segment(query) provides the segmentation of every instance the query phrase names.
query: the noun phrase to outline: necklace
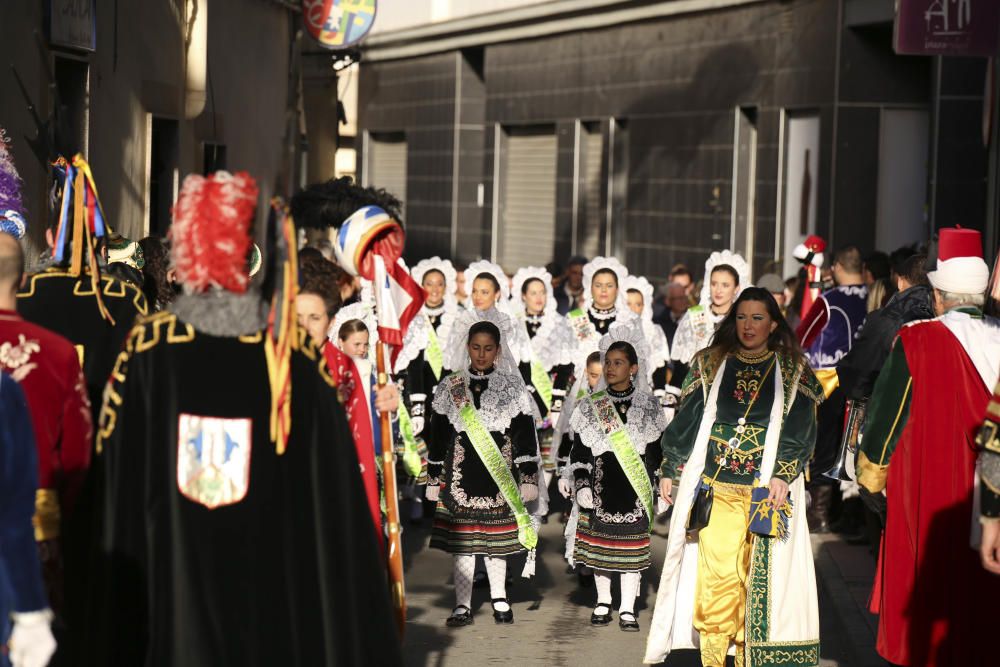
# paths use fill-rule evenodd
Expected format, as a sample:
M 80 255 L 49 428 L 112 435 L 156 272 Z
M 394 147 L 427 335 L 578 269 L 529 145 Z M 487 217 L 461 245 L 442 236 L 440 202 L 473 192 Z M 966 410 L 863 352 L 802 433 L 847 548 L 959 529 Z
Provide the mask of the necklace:
M 544 317 L 544 313 L 536 315 L 528 314 L 526 312 L 525 318 L 528 323 L 535 324 L 540 324 Z
M 589 311 L 591 316 L 598 320 L 608 320 L 616 318 L 616 308 L 614 307 L 607 309 L 601 309 L 594 306 L 590 306 Z
M 619 391 L 614 389 L 610 387 L 607 388 L 607 392 L 611 397 L 616 398 L 624 398 L 629 396 L 633 393 L 634 389 L 634 385 L 630 383 L 626 389 Z
M 755 364 L 760 363 L 770 358 L 770 356 L 775 353 L 769 349 L 757 354 L 752 354 L 738 349 L 735 353 L 735 355 L 739 361 L 748 364 Z

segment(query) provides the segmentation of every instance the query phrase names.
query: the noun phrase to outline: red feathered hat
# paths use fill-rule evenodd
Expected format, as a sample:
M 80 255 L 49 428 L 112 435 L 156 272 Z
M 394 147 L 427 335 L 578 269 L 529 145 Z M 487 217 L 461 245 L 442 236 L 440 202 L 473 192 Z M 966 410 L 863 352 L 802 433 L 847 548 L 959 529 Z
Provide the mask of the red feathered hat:
M 252 246 L 250 232 L 258 196 L 258 188 L 253 178 L 245 172 L 231 173 L 220 171 L 206 177 L 192 175 L 186 176 L 173 212 L 173 222 L 170 230 L 171 252 L 178 280 L 190 294 L 204 292 L 213 287 L 236 293 L 245 293 L 249 283 L 248 257 Z

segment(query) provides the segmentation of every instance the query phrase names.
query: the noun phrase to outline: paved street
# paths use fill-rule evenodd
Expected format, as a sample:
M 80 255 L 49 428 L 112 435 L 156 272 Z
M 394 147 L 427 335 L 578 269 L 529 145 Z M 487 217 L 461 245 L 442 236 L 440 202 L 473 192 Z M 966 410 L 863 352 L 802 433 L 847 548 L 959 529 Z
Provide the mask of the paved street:
M 430 519 L 421 528 L 407 527 L 404 536 L 409 614 L 404 650 L 408 667 L 438 667 L 480 664 L 544 665 L 640 665 L 665 546 L 665 527 L 659 527 L 653 543 L 654 565 L 644 575 L 637 607 L 641 633 L 624 633 L 617 628 L 617 619 L 608 627 L 594 628 L 589 625 L 595 591 L 578 587 L 575 575 L 567 574 L 562 554 L 562 525 L 554 513 L 549 524 L 541 527 L 536 576 L 530 581 L 519 578 L 523 557 L 511 565 L 510 571 L 519 575 L 508 589 L 515 615 L 514 626 L 494 625 L 486 588 L 477 589 L 472 597 L 476 624 L 462 629 L 447 629 L 444 623 L 455 601 L 450 583 L 451 556 L 428 548 Z M 848 545 L 835 536 L 815 536 L 813 549 L 817 556 L 822 636 L 822 666 L 827 667 L 878 667 L 886 665 L 874 654 L 875 619 L 864 611 L 874 564 L 866 548 Z M 694 652 L 677 652 L 665 664 L 669 667 L 696 667 L 701 664 Z M 615 581 L 614 598 L 617 607 L 618 591 Z

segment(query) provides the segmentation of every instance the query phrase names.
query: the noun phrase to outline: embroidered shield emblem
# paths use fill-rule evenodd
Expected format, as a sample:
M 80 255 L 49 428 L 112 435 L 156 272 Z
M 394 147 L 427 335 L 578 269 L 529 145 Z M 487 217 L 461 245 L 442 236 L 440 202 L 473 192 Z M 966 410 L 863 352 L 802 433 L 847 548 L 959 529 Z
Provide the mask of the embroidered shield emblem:
M 179 417 L 177 467 L 177 480 L 179 492 L 187 498 L 211 509 L 240 502 L 246 496 L 248 489 L 252 434 L 252 420 L 248 418 L 229 419 L 181 413 Z

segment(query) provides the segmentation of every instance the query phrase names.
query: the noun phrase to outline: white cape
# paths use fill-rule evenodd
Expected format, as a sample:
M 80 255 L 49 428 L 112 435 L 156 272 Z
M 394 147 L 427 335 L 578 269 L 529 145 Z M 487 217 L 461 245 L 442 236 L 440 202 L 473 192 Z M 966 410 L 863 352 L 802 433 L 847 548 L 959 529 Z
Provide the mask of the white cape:
M 746 666 L 753 667 L 789 664 L 811 666 L 819 664 L 819 616 L 814 564 L 805 513 L 806 501 L 803 476 L 799 475 L 789 487 L 793 508 L 788 538 L 785 542 L 772 538 L 754 537 L 746 603 Z M 646 664 L 660 664 L 673 649 L 699 648 L 699 635 L 693 628 L 694 596 L 698 565 L 698 535 L 688 536 L 686 526 L 692 503 L 704 469 L 710 433 L 715 421 L 717 399 L 725 366 L 724 361 L 717 371 L 709 393 L 693 450 L 684 467 L 670 524 L 667 548 L 644 658 Z M 775 465 L 785 403 L 780 364 L 775 364 L 775 396 L 765 442 L 761 471 L 761 485 L 768 485 Z M 799 386 L 794 383 L 787 404 L 791 407 Z

